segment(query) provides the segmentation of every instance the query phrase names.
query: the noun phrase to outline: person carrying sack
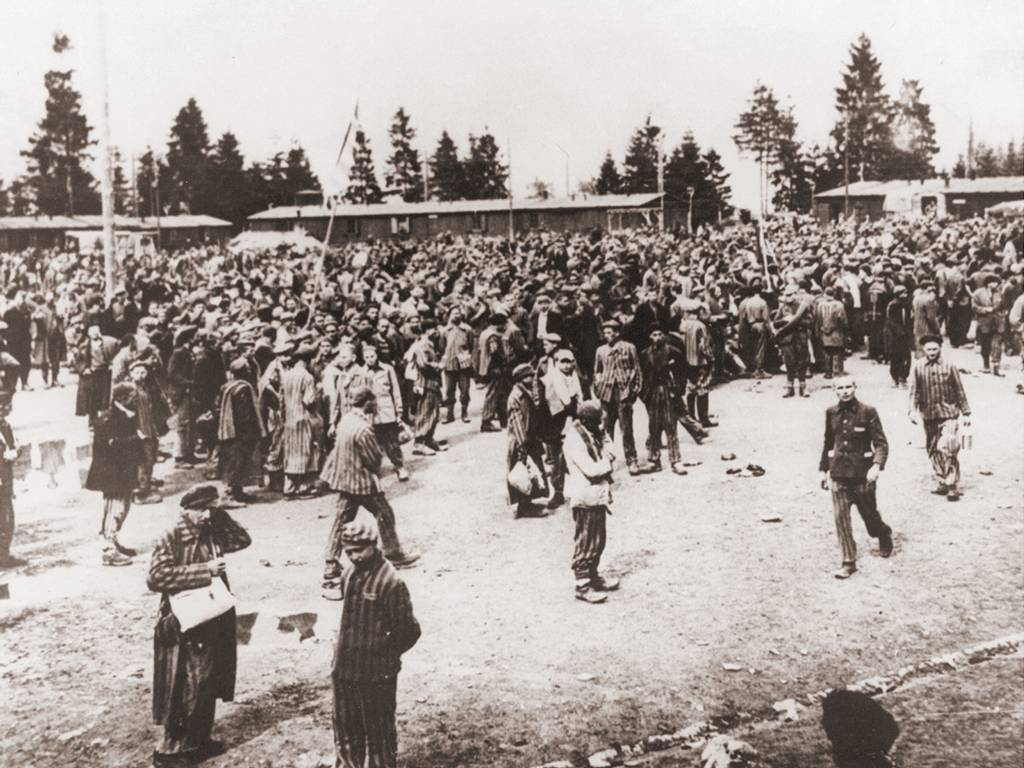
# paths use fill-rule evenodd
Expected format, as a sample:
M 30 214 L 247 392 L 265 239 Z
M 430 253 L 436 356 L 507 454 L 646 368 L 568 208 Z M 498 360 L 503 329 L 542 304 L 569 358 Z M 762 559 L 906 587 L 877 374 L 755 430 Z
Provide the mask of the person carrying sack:
M 185 766 L 223 752 L 223 744 L 211 738 L 217 699 L 232 701 L 235 687 L 237 659 L 235 612 L 233 608 L 184 632 L 172 608 L 172 597 L 187 590 L 207 588 L 218 578 L 228 587 L 224 554 L 243 550 L 252 543 L 249 534 L 224 511 L 219 492 L 214 485 L 200 485 L 186 492 L 181 500 L 181 514 L 174 526 L 159 539 L 153 550 L 147 583 L 150 590 L 162 593 L 154 641 L 153 715 L 155 723 L 164 727 L 164 736 L 153 756 L 153 765 L 163 768 Z

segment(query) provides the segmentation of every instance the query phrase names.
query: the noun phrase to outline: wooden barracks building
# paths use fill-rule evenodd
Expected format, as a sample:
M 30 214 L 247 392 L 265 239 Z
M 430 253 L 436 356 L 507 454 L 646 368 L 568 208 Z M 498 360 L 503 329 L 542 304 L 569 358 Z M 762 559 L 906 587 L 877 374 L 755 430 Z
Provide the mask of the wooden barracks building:
M 581 196 L 562 198 L 513 200 L 511 207 L 508 199 L 491 200 L 433 201 L 410 203 L 401 201 L 367 205 L 338 205 L 335 209 L 330 242 L 336 244 L 370 238 L 413 237 L 425 238 L 442 233 L 507 235 L 511 214 L 516 233 L 540 228 L 558 231 L 587 231 L 597 227 L 612 231 L 623 228 L 657 224 L 663 214 L 667 228 L 680 224 L 685 226 L 685 207 L 662 205 L 662 194 L 624 194 Z M 324 240 L 331 211 L 319 204 L 276 207 L 248 216 L 249 230 L 287 232 L 300 227 L 317 239 Z

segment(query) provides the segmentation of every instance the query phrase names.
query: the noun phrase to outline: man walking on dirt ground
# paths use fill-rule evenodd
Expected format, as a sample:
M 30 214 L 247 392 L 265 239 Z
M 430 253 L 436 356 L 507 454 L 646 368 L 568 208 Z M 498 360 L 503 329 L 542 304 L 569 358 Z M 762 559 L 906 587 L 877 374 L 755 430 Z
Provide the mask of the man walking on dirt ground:
M 360 507 L 364 508 L 376 518 L 383 543 L 383 555 L 397 566 L 410 565 L 418 559 L 419 554 L 407 554 L 403 550 L 396 531 L 394 513 L 381 488 L 379 477 L 383 458 L 383 454 L 372 427 L 374 416 L 377 411 L 377 402 L 372 390 L 367 387 L 360 387 L 352 393 L 352 409 L 342 417 L 337 429 L 335 445 L 324 466 L 320 477 L 331 489 L 338 492 L 337 512 L 328 543 L 323 583 L 325 598 L 331 599 L 341 577 L 342 529 L 344 525 L 353 521 Z
M 963 416 L 963 427 L 969 427 L 971 410 L 956 366 L 941 359 L 941 338 L 937 335 L 927 335 L 919 338 L 925 357 L 915 363 L 911 376 L 908 415 L 911 421 L 916 424 L 918 412 L 923 419 L 928 453 L 938 485 L 931 493 L 946 496 L 948 501 L 955 502 L 961 497 L 960 482 L 958 419 Z
M 333 726 L 337 766 L 341 768 L 395 768 L 397 751 L 396 702 L 397 677 L 401 667 L 401 656 L 415 645 L 421 634 L 407 587 L 377 546 L 377 533 L 370 522 L 354 521 L 343 525 L 340 534 L 341 547 L 351 564 L 342 576 L 340 587 L 343 602 L 340 627 L 332 669 L 334 700 Z
M 831 489 L 835 523 L 842 556 L 842 565 L 833 575 L 838 579 L 847 579 L 856 572 L 856 545 L 852 530 L 850 506 L 855 504 L 869 534 L 878 539 L 881 557 L 890 557 L 893 547 L 891 529 L 882 520 L 877 510 L 876 489 L 877 480 L 886 463 L 888 452 L 887 440 L 877 412 L 874 407 L 861 403 L 856 396 L 856 384 L 850 376 L 842 373 L 832 384 L 839 402 L 827 409 L 824 440 L 819 467 L 822 474 L 822 488 Z

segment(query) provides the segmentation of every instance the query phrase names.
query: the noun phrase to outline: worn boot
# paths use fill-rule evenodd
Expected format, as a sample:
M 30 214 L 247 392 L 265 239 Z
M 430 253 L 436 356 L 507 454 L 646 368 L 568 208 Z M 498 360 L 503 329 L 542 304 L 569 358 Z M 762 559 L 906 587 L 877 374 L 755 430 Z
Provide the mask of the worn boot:
M 709 411 L 709 394 L 702 394 L 697 396 L 697 401 L 699 412 L 699 419 L 701 424 L 706 428 L 718 426 L 718 422 L 710 418 Z
M 992 374 L 998 377 L 1002 377 L 1005 375 L 1000 372 L 1000 364 L 996 363 L 991 365 L 992 369 Z
M 790 398 L 794 397 L 794 385 L 792 382 L 788 382 L 786 386 L 784 391 L 783 398 Z
M 464 423 L 470 423 L 470 418 L 468 414 L 468 405 L 461 405 L 461 421 Z
M 443 424 L 449 424 L 455 421 L 454 411 L 454 407 L 452 407 L 447 409 L 443 420 L 442 421 Z
M 801 380 L 799 383 L 799 395 L 805 398 L 809 397 L 807 390 L 805 381 Z

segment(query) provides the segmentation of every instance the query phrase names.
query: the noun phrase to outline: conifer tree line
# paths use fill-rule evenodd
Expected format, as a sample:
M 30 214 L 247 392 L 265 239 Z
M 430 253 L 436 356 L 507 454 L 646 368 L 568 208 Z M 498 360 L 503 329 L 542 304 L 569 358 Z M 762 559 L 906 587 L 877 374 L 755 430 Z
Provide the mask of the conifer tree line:
M 782 104 L 770 87 L 757 82 L 745 110 L 738 116 L 733 139 L 739 151 L 757 160 L 761 173 L 762 207 L 804 212 L 811 209 L 813 193 L 863 180 L 926 179 L 939 175 L 933 161 L 939 150 L 929 104 L 924 100 L 924 86 L 916 79 L 903 79 L 895 96 L 886 90 L 880 62 L 872 50 L 870 38 L 862 34 L 849 48 L 849 60 L 841 74 L 841 83 L 835 90 L 835 121 L 827 142 L 806 146 L 797 136 L 798 123 L 791 105 Z M 1004 152 L 980 144 L 973 148 L 973 131 L 965 161 L 963 155 L 950 173 L 955 177 L 1024 175 L 1021 158 L 1012 139 Z
M 594 194 L 627 194 L 654 193 L 658 191 L 659 164 L 659 152 L 662 152 L 661 163 L 662 188 L 669 204 L 689 205 L 690 199 L 689 189 L 693 190 L 693 221 L 695 226 L 703 223 L 719 221 L 731 213 L 729 175 L 723 167 L 721 157 L 713 148 L 703 151 L 691 131 L 685 132 L 675 147 L 669 152 L 662 127 L 653 123 L 649 114 L 643 124 L 634 131 L 629 141 L 620 171 L 611 151 L 607 152 L 595 178 L 581 186 L 581 191 Z

